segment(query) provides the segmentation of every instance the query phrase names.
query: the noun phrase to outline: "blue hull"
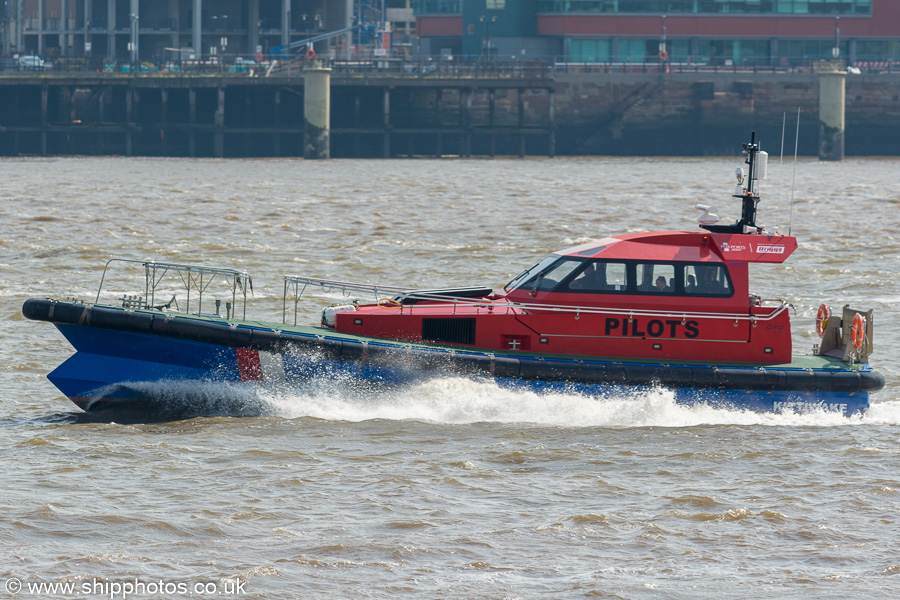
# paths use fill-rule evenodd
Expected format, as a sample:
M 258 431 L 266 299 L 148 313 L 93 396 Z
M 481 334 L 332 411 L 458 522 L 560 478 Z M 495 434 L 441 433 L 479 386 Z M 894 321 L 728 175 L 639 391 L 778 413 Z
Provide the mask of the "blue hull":
M 305 351 L 272 352 L 167 336 L 61 323 L 54 323 L 77 352 L 47 376 L 63 393 L 85 411 L 127 410 L 187 417 L 196 414 L 252 414 L 260 409 L 252 393 L 242 397 L 233 390 L 240 388 L 292 386 L 323 378 L 351 383 L 400 385 L 446 374 L 441 363 L 463 357 L 485 368 L 478 372 L 461 373 L 468 376 L 491 377 L 500 385 L 512 388 L 597 395 L 663 387 L 674 390 L 676 402 L 757 411 L 834 411 L 850 415 L 867 409 L 870 395 L 865 391 L 792 390 L 658 385 L 631 385 L 627 383 L 591 383 L 544 379 L 535 376 L 504 377 L 504 357 L 404 346 L 397 344 L 365 342 L 346 338 L 329 338 L 343 344 L 343 355 L 356 356 L 356 360 L 334 359 L 315 345 L 329 340 L 307 334 L 281 332 L 281 336 L 304 343 Z M 552 366 L 555 372 L 569 368 L 604 367 L 605 372 L 626 367 L 619 363 L 587 363 L 578 361 L 537 359 L 529 361 L 518 360 L 517 374 Z M 727 379 L 729 367 L 675 366 L 686 381 L 704 379 Z M 733 368 L 738 379 L 747 377 L 747 368 Z M 660 365 L 627 365 L 636 368 L 658 369 Z M 423 361 L 437 366 L 432 369 L 420 368 Z M 217 393 L 229 398 L 216 398 Z

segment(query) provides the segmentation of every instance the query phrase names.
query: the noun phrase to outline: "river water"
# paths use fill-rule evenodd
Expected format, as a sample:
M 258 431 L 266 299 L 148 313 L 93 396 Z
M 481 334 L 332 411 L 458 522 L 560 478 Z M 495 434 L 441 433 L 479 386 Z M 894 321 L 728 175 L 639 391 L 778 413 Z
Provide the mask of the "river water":
M 816 340 L 813 317 L 820 302 L 876 309 L 874 364 L 889 380 L 865 416 L 762 414 L 675 405 L 666 391 L 605 398 L 511 392 L 487 383 L 448 377 L 396 391 L 364 391 L 324 380 L 290 393 L 211 388 L 209 395 L 252 406 L 251 417 L 221 414 L 175 422 L 125 424 L 87 420 L 44 377 L 72 351 L 52 326 L 23 319 L 20 305 L 30 296 L 93 298 L 105 261 L 115 256 L 247 269 L 255 279 L 248 315 L 280 320 L 283 274 L 421 287 L 476 285 L 499 287 L 553 250 L 620 232 L 693 228 L 697 201 L 712 205 L 729 222 L 739 216 L 739 202 L 730 198 L 738 159 L 637 159 L 633 158 L 345 161 L 82 158 L 0 159 L 0 597 L 119 598 L 651 598 L 894 598 L 900 578 L 900 417 L 897 274 L 900 270 L 899 159 L 849 159 L 837 164 L 802 159 L 795 168 L 772 159 L 758 222 L 798 236 L 801 247 L 785 265 L 759 265 L 751 272 L 753 292 L 794 303 L 794 351 L 807 351 Z M 321 304 L 302 306 L 301 319 L 315 324 Z M 71 586 L 40 591 L 40 583 Z

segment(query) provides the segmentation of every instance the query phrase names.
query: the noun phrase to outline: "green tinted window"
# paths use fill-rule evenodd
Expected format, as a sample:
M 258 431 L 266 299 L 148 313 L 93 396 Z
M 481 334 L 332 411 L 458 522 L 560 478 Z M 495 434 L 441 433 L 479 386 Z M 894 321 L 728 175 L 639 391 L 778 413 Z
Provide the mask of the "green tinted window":
M 538 12 L 563 13 L 608 13 L 697 14 L 830 14 L 834 15 L 871 14 L 871 0 L 538 0 Z

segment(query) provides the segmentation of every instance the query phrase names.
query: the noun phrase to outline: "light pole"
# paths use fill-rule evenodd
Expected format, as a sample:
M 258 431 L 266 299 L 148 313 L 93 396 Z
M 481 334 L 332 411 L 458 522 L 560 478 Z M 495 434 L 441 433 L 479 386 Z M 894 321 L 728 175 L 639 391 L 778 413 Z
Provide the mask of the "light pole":
M 213 31 L 222 31 L 227 32 L 228 28 L 227 22 L 228 16 L 226 13 L 221 15 L 213 15 L 211 18 L 213 22 L 213 26 L 212 27 Z M 225 57 L 228 41 L 226 36 L 220 36 L 219 45 L 219 52 L 221 56 L 218 59 L 220 66 L 225 62 Z
M 496 21 L 496 15 L 491 16 L 488 20 L 483 14 L 479 19 L 485 26 L 485 32 L 486 30 L 484 46 L 482 54 L 484 55 L 485 49 L 487 53 L 488 58 L 491 58 L 492 54 L 490 34 L 490 28 Z
M 840 17 L 836 15 L 835 20 L 835 45 L 832 51 L 832 53 L 834 60 L 838 60 L 840 56 L 840 34 L 839 21 Z
M 312 36 L 307 14 L 303 14 L 301 15 L 305 32 L 305 39 L 307 40 L 306 49 L 308 55 L 309 51 L 314 46 L 309 41 Z
M 666 16 L 664 13 L 661 17 L 661 40 L 659 46 L 659 52 L 658 56 L 661 62 L 667 61 L 668 57 L 667 47 L 666 20 Z

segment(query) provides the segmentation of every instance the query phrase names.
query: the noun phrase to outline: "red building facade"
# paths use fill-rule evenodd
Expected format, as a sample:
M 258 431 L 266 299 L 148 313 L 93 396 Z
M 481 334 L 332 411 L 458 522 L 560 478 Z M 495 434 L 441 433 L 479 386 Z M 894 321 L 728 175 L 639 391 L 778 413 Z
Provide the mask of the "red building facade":
M 491 43 L 499 56 L 527 54 L 533 60 L 597 63 L 653 63 L 664 58 L 673 63 L 708 65 L 762 66 L 799 65 L 836 58 L 852 63 L 900 63 L 900 3 L 896 0 L 688 0 L 635 2 L 626 0 L 548 0 L 533 2 L 485 0 L 467 0 L 465 11 L 461 3 L 442 0 L 424 0 L 413 6 L 417 9 L 418 32 L 424 48 L 451 47 L 457 55 L 465 50 L 467 39 L 488 33 L 478 28 L 486 16 L 494 24 Z M 521 11 L 532 11 L 537 30 L 535 36 L 504 35 L 503 20 L 521 20 Z

